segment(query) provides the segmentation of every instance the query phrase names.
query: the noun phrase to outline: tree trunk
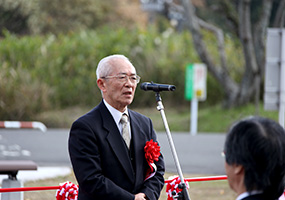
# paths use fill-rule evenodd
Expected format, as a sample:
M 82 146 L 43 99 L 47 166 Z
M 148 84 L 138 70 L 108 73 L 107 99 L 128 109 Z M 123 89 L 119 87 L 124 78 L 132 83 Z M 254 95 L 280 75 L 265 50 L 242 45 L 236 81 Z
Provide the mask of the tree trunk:
M 284 23 L 285 11 L 285 0 L 281 0 L 279 4 L 278 9 L 276 13 L 275 19 L 274 20 L 273 27 L 284 27 Z
M 192 34 L 194 45 L 197 52 L 202 62 L 206 64 L 209 71 L 224 88 L 225 97 L 225 101 L 224 106 L 231 107 L 234 103 L 238 96 L 239 92 L 238 86 L 231 78 L 227 70 L 226 66 L 226 62 L 224 48 L 223 34 L 221 30 L 214 26 L 210 25 L 203 21 L 198 19 L 194 12 L 194 8 L 190 0 L 182 0 L 182 3 L 185 10 L 185 16 L 189 30 Z M 207 50 L 204 42 L 202 36 L 200 28 L 200 23 L 205 28 L 212 31 L 217 35 L 218 41 L 218 48 L 220 56 L 220 66 L 215 65 L 211 56 Z
M 262 9 L 259 20 L 256 24 L 255 30 L 252 30 L 250 11 L 250 6 L 251 0 L 240 0 L 239 5 L 240 39 L 242 43 L 245 61 L 245 70 L 243 78 L 241 84 L 241 89 L 240 96 L 238 102 L 240 104 L 246 103 L 250 101 L 254 94 L 259 95 L 260 86 L 261 82 L 260 80 L 264 73 L 265 57 L 265 42 L 266 28 L 268 27 L 270 12 L 272 5 L 272 0 L 263 0 L 262 5 Z M 254 38 L 252 34 L 252 33 L 254 33 Z M 260 97 L 255 97 L 256 99 Z
M 251 0 L 240 0 L 238 6 L 239 22 L 238 27 L 240 40 L 242 45 L 245 62 L 244 71 L 240 85 L 234 81 L 230 76 L 228 72 L 224 49 L 223 32 L 218 28 L 198 18 L 195 14 L 194 8 L 191 0 L 181 0 L 184 8 L 184 15 L 186 19 L 187 25 L 192 35 L 194 44 L 197 52 L 202 62 L 204 62 L 207 66 L 209 71 L 223 87 L 225 98 L 224 107 L 230 107 L 245 104 L 252 100 L 255 94 L 256 106 L 260 103 L 258 101 L 260 93 L 261 78 L 264 74 L 265 56 L 265 45 L 264 41 L 271 11 L 272 3 L 273 0 L 262 0 L 262 7 L 258 21 L 252 29 L 250 8 Z M 201 34 L 201 27 L 205 28 L 216 34 L 218 45 L 218 49 L 220 57 L 220 65 L 215 64 L 211 56 L 207 50 Z
M 255 81 L 254 79 L 259 70 L 257 65 L 255 52 L 251 30 L 250 5 L 250 0 L 240 0 L 239 3 L 239 31 L 240 39 L 242 44 L 245 62 L 245 69 L 240 88 L 240 95 L 238 100 L 238 104 L 243 104 L 249 102 L 255 88 L 254 89 Z

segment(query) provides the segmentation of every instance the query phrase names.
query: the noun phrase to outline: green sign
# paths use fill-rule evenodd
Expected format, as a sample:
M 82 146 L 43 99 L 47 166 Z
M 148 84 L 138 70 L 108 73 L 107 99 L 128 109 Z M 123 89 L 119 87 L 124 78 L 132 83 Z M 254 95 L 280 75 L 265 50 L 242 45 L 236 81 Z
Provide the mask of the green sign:
M 193 64 L 189 64 L 186 66 L 185 81 L 185 99 L 188 100 L 196 99 L 200 101 L 205 101 L 206 99 L 207 93 L 206 89 L 207 71 L 206 65 L 202 63 L 195 63 Z
M 194 79 L 193 81 L 194 74 L 193 76 L 194 72 L 194 66 L 193 64 L 189 64 L 189 66 L 188 64 L 186 68 L 185 79 L 185 99 L 187 100 L 191 100 L 193 97 L 194 92 L 193 91 L 194 89 L 193 87 L 194 83 L 193 85 Z

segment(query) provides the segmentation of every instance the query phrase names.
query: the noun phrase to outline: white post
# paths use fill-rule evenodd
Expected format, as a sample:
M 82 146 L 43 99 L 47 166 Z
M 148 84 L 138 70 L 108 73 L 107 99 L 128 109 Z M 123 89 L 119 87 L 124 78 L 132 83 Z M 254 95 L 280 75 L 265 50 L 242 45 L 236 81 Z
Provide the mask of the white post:
M 23 192 L 9 192 L 5 193 L 0 193 L 0 199 L 3 200 L 22 200 L 24 199 L 24 195 Z M 2 182 L 2 188 L 18 188 L 23 187 L 23 182 L 20 180 L 13 180 L 9 178 L 10 179 L 4 179 Z
M 190 119 L 191 117 L 190 121 L 191 119 L 191 132 L 190 130 L 191 135 L 195 135 L 197 134 L 197 130 L 198 116 L 198 102 L 197 98 L 193 98 L 191 101 L 191 114 Z
M 280 125 L 284 128 L 284 123 L 285 105 L 285 29 L 284 29 L 280 31 L 281 37 L 281 45 L 280 68 L 280 95 L 279 116 L 279 121 Z

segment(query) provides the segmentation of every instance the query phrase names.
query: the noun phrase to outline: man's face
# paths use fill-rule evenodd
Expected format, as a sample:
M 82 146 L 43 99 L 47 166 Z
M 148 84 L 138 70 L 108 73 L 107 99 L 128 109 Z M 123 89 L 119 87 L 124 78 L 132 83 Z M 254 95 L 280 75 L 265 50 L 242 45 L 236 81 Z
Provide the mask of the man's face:
M 113 107 L 122 112 L 125 110 L 128 105 L 132 103 L 134 96 L 137 83 L 130 81 L 129 76 L 128 79 L 127 80 L 123 79 L 120 79 L 116 77 L 112 77 L 114 78 L 102 79 L 102 80 L 104 87 L 99 89 L 101 89 L 103 93 L 103 98 Z M 126 75 L 130 76 L 132 75 L 136 75 L 136 72 L 134 67 L 122 59 L 117 59 L 113 60 L 113 66 L 111 72 L 108 76 Z

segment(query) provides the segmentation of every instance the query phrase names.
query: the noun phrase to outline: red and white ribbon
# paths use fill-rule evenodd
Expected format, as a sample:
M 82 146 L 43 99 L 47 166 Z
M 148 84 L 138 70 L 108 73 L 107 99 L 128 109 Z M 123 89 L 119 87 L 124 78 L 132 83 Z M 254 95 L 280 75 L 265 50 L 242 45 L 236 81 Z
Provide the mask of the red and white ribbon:
M 34 121 L 28 122 L 30 121 L 0 121 L 0 128 L 26 128 L 35 129 L 39 129 L 44 132 L 46 132 L 47 128 L 42 122 Z
M 154 162 L 159 160 L 159 156 L 161 155 L 160 150 L 160 146 L 158 146 L 158 143 L 153 141 L 153 139 L 150 139 L 152 140 L 146 142 L 146 144 L 144 148 L 145 156 L 147 162 L 149 166 L 149 168 L 147 169 L 145 181 L 149 179 L 154 176 L 157 170 L 157 168 Z
M 146 177 L 144 181 L 145 181 L 153 177 L 155 174 L 157 170 L 157 168 L 155 164 L 153 163 L 149 163 L 148 163 L 150 167 L 151 165 L 151 170 L 148 169 L 147 171 L 148 171 L 146 175 Z
M 56 193 L 56 200 L 77 200 L 78 196 L 78 186 L 70 182 L 64 182 L 66 183 L 61 183 L 59 188 Z
M 178 193 L 182 191 L 183 190 L 178 187 L 181 181 L 179 177 L 177 176 L 172 176 L 167 179 L 171 181 L 168 184 L 167 182 L 166 188 L 166 192 L 168 197 L 167 200 L 174 200 L 174 197 L 178 195 Z M 189 186 L 188 183 L 185 181 L 186 187 L 188 190 Z

